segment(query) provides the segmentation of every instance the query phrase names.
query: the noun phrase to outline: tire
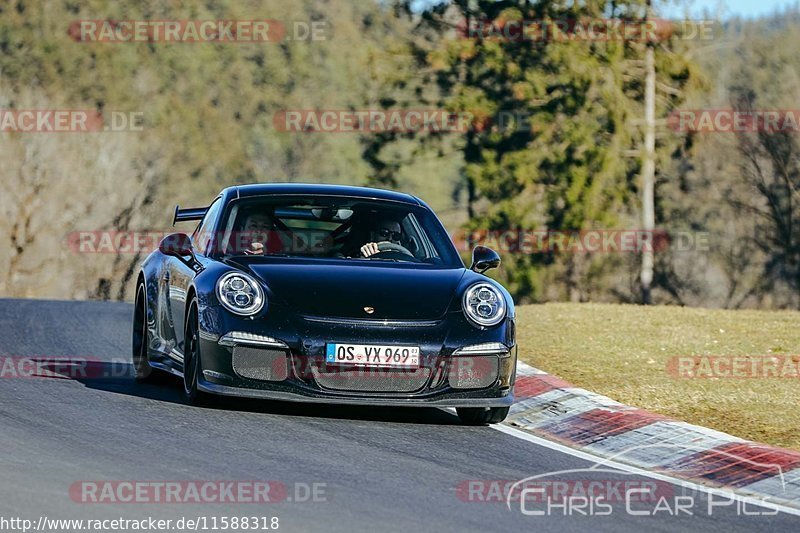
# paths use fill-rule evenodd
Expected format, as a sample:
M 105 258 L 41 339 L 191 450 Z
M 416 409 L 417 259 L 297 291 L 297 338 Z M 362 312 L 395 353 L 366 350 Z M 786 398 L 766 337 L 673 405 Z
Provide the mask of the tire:
M 200 352 L 197 299 L 193 298 L 190 304 L 189 311 L 186 318 L 186 324 L 184 342 L 184 349 L 183 390 L 185 400 L 191 405 L 199 406 L 210 404 L 210 396 L 198 389 L 198 377 L 202 369 Z
M 457 408 L 457 413 L 462 422 L 467 425 L 479 425 L 494 424 L 502 422 L 506 417 L 509 411 L 509 407 L 492 407 L 490 408 Z
M 150 366 L 148 357 L 149 333 L 147 321 L 146 298 L 146 293 L 144 284 L 140 284 L 137 288 L 133 323 L 132 342 L 132 364 L 134 371 L 134 376 L 136 381 L 142 383 L 154 382 L 158 377 L 156 371 Z

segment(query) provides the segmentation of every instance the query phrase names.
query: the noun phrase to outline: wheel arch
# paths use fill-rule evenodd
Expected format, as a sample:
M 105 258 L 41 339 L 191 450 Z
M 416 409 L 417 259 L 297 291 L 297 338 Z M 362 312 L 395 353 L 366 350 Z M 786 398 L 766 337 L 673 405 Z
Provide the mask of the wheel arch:
M 184 314 L 184 324 L 188 324 L 188 316 L 191 308 L 191 304 L 197 293 L 196 287 L 192 284 L 189 288 L 187 292 L 186 298 L 186 302 Z
M 147 287 L 145 279 L 144 272 L 140 270 L 137 276 L 136 286 L 136 290 L 134 298 L 138 298 L 138 289 L 140 285 L 144 285 L 145 295 L 145 301 L 147 301 Z
M 153 309 L 151 297 L 152 295 L 151 290 L 148 285 L 144 270 L 140 270 L 137 276 L 136 286 L 134 298 L 134 305 L 138 307 L 139 287 L 143 285 L 144 291 L 144 295 L 145 315 L 144 319 L 146 324 L 150 324 L 155 315 L 155 310 Z

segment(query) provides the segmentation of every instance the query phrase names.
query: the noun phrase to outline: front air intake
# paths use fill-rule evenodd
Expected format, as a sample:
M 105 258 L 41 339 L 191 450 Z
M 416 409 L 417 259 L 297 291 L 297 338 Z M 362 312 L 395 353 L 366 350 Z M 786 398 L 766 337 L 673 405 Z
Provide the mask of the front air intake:
M 499 357 L 495 356 L 458 356 L 452 358 L 450 362 L 449 375 L 448 373 L 450 386 L 457 389 L 477 389 L 489 387 L 495 383 L 498 377 L 499 361 Z
M 287 353 L 282 350 L 258 348 L 243 346 L 234 346 L 232 362 L 234 371 L 240 376 L 245 378 L 264 381 L 284 381 L 288 376 Z

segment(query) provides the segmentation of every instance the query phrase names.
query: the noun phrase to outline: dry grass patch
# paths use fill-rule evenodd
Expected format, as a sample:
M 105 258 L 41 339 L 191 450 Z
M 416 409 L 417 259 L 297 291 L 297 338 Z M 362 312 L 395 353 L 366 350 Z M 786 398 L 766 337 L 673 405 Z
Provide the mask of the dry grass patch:
M 605 304 L 546 304 L 518 306 L 518 340 L 521 360 L 580 386 L 625 403 L 752 440 L 800 450 L 800 378 L 743 378 L 679 379 L 667 373 L 667 365 L 671 358 L 678 356 L 786 356 L 800 354 L 800 311 L 737 311 L 659 306 L 655 307 Z

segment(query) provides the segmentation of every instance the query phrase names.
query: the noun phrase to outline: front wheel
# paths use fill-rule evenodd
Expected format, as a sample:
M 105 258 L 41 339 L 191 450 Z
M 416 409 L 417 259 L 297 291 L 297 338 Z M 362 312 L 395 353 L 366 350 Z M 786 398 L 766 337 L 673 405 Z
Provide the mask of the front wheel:
M 194 405 L 207 405 L 209 399 L 208 395 L 198 389 L 198 377 L 201 371 L 201 365 L 199 335 L 198 314 L 197 300 L 193 299 L 190 305 L 189 312 L 186 318 L 186 325 L 184 341 L 184 357 L 183 380 L 184 397 L 189 404 Z
M 479 425 L 494 424 L 502 422 L 506 417 L 509 411 L 509 407 L 493 407 L 489 408 L 457 408 L 456 411 L 463 424 L 472 425 Z

